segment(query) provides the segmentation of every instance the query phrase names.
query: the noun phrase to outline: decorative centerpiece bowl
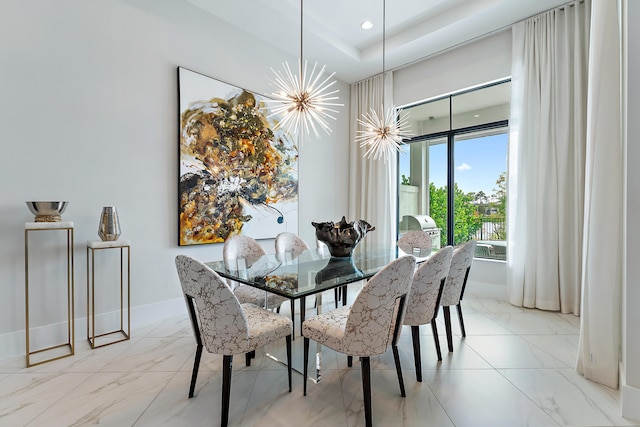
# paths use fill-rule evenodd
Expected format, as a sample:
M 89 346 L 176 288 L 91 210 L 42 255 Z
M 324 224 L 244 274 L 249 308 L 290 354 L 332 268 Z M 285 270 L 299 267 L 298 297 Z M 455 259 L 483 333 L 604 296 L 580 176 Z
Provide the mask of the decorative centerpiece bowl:
M 26 203 L 31 213 L 35 215 L 35 222 L 57 222 L 61 221 L 61 215 L 65 210 L 68 204 L 68 201 L 28 201 Z
M 320 222 L 322 223 L 311 222 L 316 229 L 316 239 L 326 244 L 332 257 L 351 257 L 354 250 L 358 244 L 365 236 L 368 232 L 376 229 L 364 220 L 353 221 L 348 223 L 343 215 L 340 222 L 336 223 L 332 222 Z

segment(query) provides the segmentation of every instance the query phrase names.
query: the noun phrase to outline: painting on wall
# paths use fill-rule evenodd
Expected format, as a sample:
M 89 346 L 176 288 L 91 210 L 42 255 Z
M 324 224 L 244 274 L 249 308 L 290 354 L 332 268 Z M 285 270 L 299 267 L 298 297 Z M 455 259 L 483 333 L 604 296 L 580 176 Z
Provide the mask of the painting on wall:
M 231 236 L 240 234 L 259 239 L 273 238 L 282 231 L 298 232 L 298 151 L 293 139 L 283 129 L 274 130 L 278 118 L 271 115 L 264 97 L 249 91 L 178 66 L 179 109 L 179 245 L 190 245 L 223 242 Z

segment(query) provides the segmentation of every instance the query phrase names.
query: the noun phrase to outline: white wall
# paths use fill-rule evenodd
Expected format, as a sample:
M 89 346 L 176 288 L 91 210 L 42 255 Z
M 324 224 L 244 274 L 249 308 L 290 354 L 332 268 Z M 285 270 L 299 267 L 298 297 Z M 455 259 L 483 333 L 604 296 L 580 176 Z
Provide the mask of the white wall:
M 511 76 L 511 33 L 510 28 L 467 44 L 458 48 L 445 52 L 405 68 L 394 71 L 394 104 L 400 106 L 417 103 L 440 95 L 447 94 L 505 78 Z
M 626 217 L 626 278 L 623 296 L 623 326 L 622 395 L 623 401 L 622 414 L 628 418 L 640 420 L 640 341 L 637 328 L 640 323 L 640 311 L 636 304 L 640 299 L 640 265 L 637 261 L 640 257 L 640 228 L 635 224 L 640 208 L 640 171 L 637 166 L 637 162 L 640 157 L 640 124 L 636 118 L 640 115 L 640 82 L 637 77 L 640 73 L 640 29 L 635 23 L 640 15 L 640 4 L 635 1 L 622 1 L 627 12 L 623 17 L 623 24 L 626 29 L 626 54 L 623 75 L 627 77 L 625 97 L 627 103 L 625 116 L 626 128 Z
M 278 68 L 284 60 L 296 60 L 220 22 L 214 26 L 186 2 L 175 0 L 131 0 L 91 1 L 5 0 L 0 7 L 0 102 L 0 180 L 3 184 L 0 210 L 0 358 L 24 353 L 25 304 L 24 289 L 24 222 L 34 221 L 24 202 L 28 200 L 69 200 L 69 206 L 62 219 L 75 222 L 75 305 L 79 338 L 84 339 L 86 307 L 86 240 L 97 240 L 98 217 L 103 206 L 117 206 L 120 216 L 123 237 L 132 241 L 132 287 L 133 323 L 144 321 L 143 317 L 168 315 L 157 312 L 160 307 L 182 310 L 181 291 L 172 259 L 180 252 L 205 260 L 220 258 L 222 245 L 177 246 L 178 113 L 177 66 L 182 66 L 259 93 L 269 93 L 269 67 Z M 300 146 L 300 232 L 308 241 L 314 237 L 310 221 L 339 219 L 347 210 L 349 85 L 338 83 L 344 107 L 331 136 Z M 42 306 L 32 312 L 33 325 L 60 320 L 60 315 Z M 37 287 L 34 279 L 32 294 L 51 298 L 52 287 Z M 267 239 L 263 244 L 271 251 L 273 242 Z

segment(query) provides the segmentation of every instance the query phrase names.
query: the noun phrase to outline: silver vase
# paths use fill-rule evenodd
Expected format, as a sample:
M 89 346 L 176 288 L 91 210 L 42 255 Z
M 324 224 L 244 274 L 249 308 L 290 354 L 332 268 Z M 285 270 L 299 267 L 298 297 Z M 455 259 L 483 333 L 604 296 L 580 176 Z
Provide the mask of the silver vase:
M 115 207 L 103 207 L 98 231 L 99 237 L 104 241 L 116 241 L 120 235 L 120 226 L 117 211 Z

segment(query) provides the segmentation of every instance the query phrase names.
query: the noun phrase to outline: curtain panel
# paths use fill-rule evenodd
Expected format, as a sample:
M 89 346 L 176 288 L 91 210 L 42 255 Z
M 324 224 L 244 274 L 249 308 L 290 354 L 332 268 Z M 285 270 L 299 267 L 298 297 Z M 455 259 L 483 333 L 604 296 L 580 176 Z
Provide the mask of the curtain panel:
M 621 333 L 621 302 L 623 275 L 623 242 L 624 166 L 621 118 L 620 35 L 617 2 L 606 0 L 594 0 L 592 8 L 588 99 L 584 236 L 582 270 L 582 310 L 577 370 L 587 378 L 614 388 L 618 388 Z
M 618 388 L 618 378 L 621 325 L 620 312 L 623 273 L 623 236 L 622 229 L 624 169 L 621 122 L 620 36 L 617 3 L 609 0 L 583 0 L 520 22 L 513 27 L 513 63 L 508 184 L 508 260 L 507 281 L 510 302 L 515 305 L 572 313 L 581 316 L 580 339 L 576 369 L 587 378 L 614 388 Z
M 364 158 L 364 151 L 355 140 L 357 133 L 361 126 L 358 122 L 362 115 L 373 108 L 381 111 L 382 105 L 391 105 L 393 98 L 393 79 L 392 72 L 388 72 L 384 76 L 381 74 L 351 85 L 350 130 L 350 169 L 349 192 L 349 220 L 363 219 L 376 227 L 375 231 L 368 234 L 361 244 L 389 247 L 396 242 L 397 160 L 393 158 L 386 161 L 368 159 Z
M 508 257 L 507 280 L 509 300 L 513 305 L 580 314 L 584 204 L 589 31 L 590 1 L 584 1 L 547 12 L 513 25 L 513 58 L 508 177 Z

